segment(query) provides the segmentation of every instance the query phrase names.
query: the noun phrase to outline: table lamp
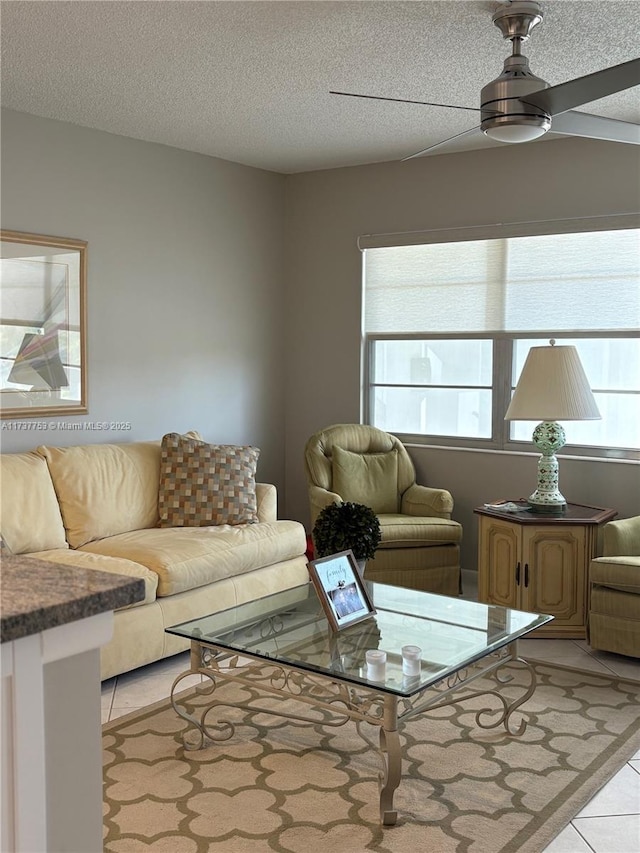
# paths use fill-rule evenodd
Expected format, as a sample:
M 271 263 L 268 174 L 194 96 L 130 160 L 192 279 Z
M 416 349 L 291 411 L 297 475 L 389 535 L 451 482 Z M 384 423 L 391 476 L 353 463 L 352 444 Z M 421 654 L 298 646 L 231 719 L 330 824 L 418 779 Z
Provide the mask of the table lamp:
M 533 431 L 533 442 L 541 453 L 538 462 L 537 488 L 527 500 L 532 511 L 543 513 L 562 513 L 566 508 L 566 500 L 559 491 L 558 462 L 555 453 L 566 444 L 565 429 L 556 421 L 563 420 L 585 420 L 600 419 L 600 414 L 575 346 L 555 346 L 555 340 L 550 340 L 550 346 L 532 347 L 529 352 L 509 406 L 505 415 L 505 420 L 531 420 L 540 421 Z

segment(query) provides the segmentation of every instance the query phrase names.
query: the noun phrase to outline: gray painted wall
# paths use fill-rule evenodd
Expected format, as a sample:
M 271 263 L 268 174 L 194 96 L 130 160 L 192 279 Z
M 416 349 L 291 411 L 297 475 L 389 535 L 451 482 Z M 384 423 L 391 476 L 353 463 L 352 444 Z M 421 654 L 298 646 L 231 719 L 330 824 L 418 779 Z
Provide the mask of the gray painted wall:
M 563 139 L 452 155 L 426 157 L 403 163 L 388 163 L 291 175 L 286 178 L 286 260 L 289 316 L 286 403 L 286 514 L 308 521 L 306 487 L 301 462 L 306 439 L 318 429 L 333 423 L 359 421 L 360 360 L 361 260 L 356 242 L 359 235 L 631 213 L 640 210 L 640 162 L 634 146 Z M 449 488 L 456 501 L 454 517 L 464 525 L 463 568 L 476 569 L 476 521 L 472 508 L 495 498 L 527 496 L 535 488 L 537 456 L 410 447 L 421 483 Z M 640 466 L 626 463 L 565 459 L 560 462 L 560 487 L 569 501 L 617 508 L 621 517 L 640 513 Z
M 283 486 L 284 406 L 282 371 L 283 258 L 282 251 L 284 176 L 192 153 L 10 111 L 2 111 L 2 228 L 88 240 L 88 281 L 89 415 L 61 421 L 131 421 L 131 433 L 59 432 L 45 434 L 2 431 L 3 451 L 21 451 L 46 442 L 57 445 L 160 438 L 165 432 L 199 429 L 210 442 L 253 443 L 261 448 L 259 478 Z
M 633 147 L 571 139 L 392 163 L 281 176 L 216 159 L 5 110 L 2 115 L 2 228 L 86 239 L 89 243 L 89 408 L 86 421 L 124 420 L 133 423 L 130 434 L 81 433 L 82 442 L 157 438 L 169 430 L 199 429 L 208 441 L 256 444 L 262 448 L 259 477 L 279 485 L 281 515 L 309 522 L 302 457 L 306 438 L 329 423 L 359 421 L 361 258 L 355 242 L 361 234 L 629 213 L 640 209 L 640 165 Z M 464 525 L 463 566 L 475 569 L 475 507 L 488 499 L 529 495 L 535 481 L 535 456 L 410 447 L 421 481 L 450 488 L 456 501 L 455 517 Z M 632 464 L 568 459 L 561 460 L 561 488 L 570 501 L 615 507 L 622 517 L 640 513 L 640 467 Z M 1 432 L 3 451 L 28 450 L 43 440 L 31 432 Z M 51 444 L 78 444 L 78 432 L 56 432 Z

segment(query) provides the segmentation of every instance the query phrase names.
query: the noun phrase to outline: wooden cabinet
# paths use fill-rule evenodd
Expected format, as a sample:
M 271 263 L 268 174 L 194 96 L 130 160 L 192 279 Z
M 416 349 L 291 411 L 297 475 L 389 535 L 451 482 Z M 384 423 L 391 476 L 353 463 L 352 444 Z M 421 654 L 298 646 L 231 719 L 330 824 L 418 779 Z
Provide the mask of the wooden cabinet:
M 478 589 L 480 601 L 527 611 L 554 615 L 554 620 L 536 631 L 535 636 L 582 638 L 586 637 L 586 624 L 589 562 L 597 553 L 599 527 L 617 515 L 614 510 L 573 504 L 568 504 L 563 515 L 541 515 L 525 510 L 515 513 L 508 513 L 482 507 L 473 510 L 479 517 Z

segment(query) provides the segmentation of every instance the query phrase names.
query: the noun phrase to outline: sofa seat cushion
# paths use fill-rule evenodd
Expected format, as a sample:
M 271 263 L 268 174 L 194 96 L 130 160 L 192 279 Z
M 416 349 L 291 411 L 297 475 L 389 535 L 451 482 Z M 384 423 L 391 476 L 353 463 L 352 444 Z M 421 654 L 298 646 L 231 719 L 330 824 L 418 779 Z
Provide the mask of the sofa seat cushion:
M 590 580 L 591 584 L 633 594 L 640 595 L 640 556 L 609 556 L 593 559 L 590 566 Z
M 133 531 L 86 544 L 83 551 L 115 557 L 126 557 L 145 566 L 158 575 L 157 596 L 168 596 L 205 585 L 221 579 L 238 575 L 303 555 L 306 547 L 306 538 L 303 526 L 296 521 L 283 520 L 256 524 L 177 528 L 161 528 Z
M 137 607 L 155 601 L 158 582 L 158 578 L 156 574 L 140 564 L 134 562 L 129 559 L 113 557 L 73 550 L 55 549 L 28 554 L 31 557 L 54 563 L 59 563 L 68 566 L 76 566 L 84 569 L 95 570 L 136 578 L 140 578 L 144 581 L 145 591 L 144 599 L 120 609 L 128 609 Z
M 2 537 L 11 553 L 18 555 L 49 549 L 68 549 L 64 526 L 54 487 L 45 460 L 35 452 L 0 454 L 0 494 L 1 516 L 0 525 Z
M 461 525 L 453 520 L 434 517 L 420 517 L 395 514 L 384 514 L 378 516 L 381 530 L 381 539 L 380 548 L 397 548 L 420 547 L 432 545 L 456 544 L 461 541 L 462 535 Z

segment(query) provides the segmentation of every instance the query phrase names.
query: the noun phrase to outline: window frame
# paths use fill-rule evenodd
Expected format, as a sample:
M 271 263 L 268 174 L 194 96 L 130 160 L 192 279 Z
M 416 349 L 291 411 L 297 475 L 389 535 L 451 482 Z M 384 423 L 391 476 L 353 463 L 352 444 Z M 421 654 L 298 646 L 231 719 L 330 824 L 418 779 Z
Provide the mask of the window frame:
M 372 425 L 373 399 L 377 387 L 399 387 L 414 388 L 427 387 L 440 388 L 467 387 L 462 386 L 408 383 L 374 383 L 375 369 L 375 342 L 381 341 L 424 340 L 491 340 L 493 348 L 491 437 L 487 439 L 398 432 L 394 433 L 405 444 L 471 449 L 504 452 L 535 453 L 531 440 L 526 441 L 510 439 L 510 422 L 503 419 L 511 398 L 514 341 L 532 339 L 554 339 L 560 343 L 564 339 L 583 339 L 640 338 L 640 330 L 608 330 L 602 331 L 564 330 L 557 332 L 545 330 L 541 331 L 446 333 L 368 333 L 363 335 L 363 381 L 362 410 L 364 423 Z M 640 461 L 640 448 L 609 448 L 569 443 L 562 448 L 561 455 Z M 489 386 L 468 386 L 476 388 L 485 388 Z M 532 421 L 531 430 L 536 425 Z

